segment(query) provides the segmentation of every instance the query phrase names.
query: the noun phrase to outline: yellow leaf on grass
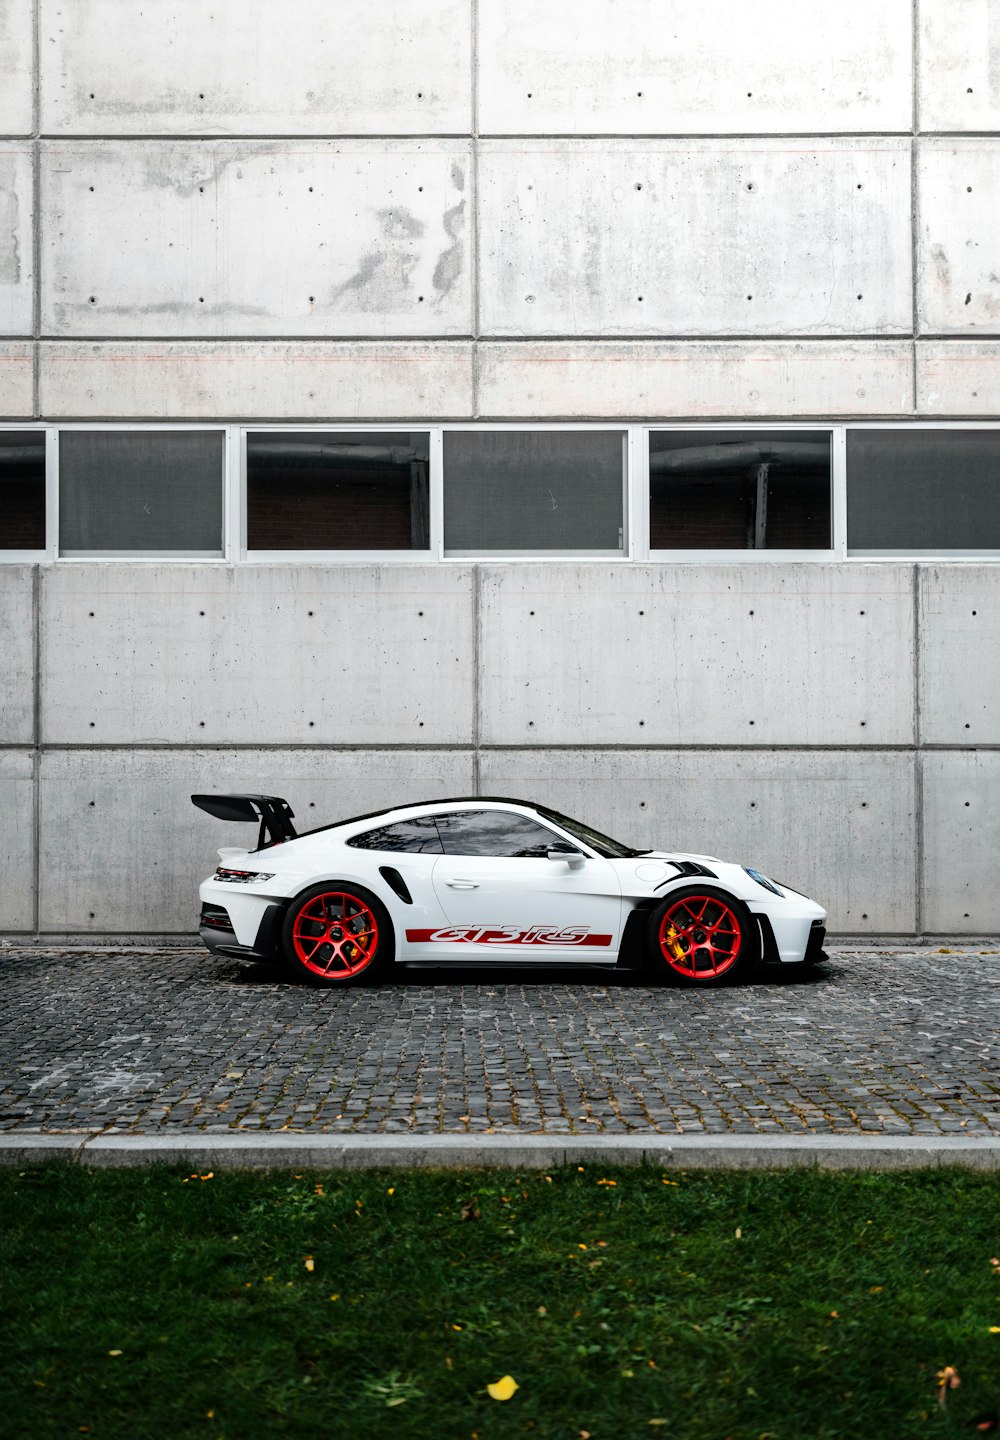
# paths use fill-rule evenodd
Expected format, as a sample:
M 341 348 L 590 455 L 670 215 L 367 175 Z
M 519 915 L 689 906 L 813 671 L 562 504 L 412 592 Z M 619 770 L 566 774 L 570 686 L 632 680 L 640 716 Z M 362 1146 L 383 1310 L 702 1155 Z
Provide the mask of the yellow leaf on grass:
M 310 1272 L 314 1271 L 315 1267 L 315 1263 L 312 1256 L 306 1256 L 304 1259 L 304 1265 L 307 1271 Z
M 488 1384 L 486 1388 L 490 1397 L 497 1401 L 506 1401 L 511 1398 L 519 1387 L 515 1379 L 508 1374 L 501 1377 L 498 1381 Z
M 988 1326 L 988 1332 L 994 1334 L 1000 1334 L 1000 1326 Z
M 109 1356 L 121 1356 L 123 1353 L 123 1351 L 119 1349 L 111 1349 L 107 1352 Z

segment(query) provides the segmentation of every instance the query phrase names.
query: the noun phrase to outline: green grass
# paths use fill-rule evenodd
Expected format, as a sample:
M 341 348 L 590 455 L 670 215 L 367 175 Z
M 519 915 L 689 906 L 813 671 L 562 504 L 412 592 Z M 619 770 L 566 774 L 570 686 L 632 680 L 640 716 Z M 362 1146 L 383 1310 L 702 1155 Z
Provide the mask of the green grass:
M 68 1165 L 0 1172 L 0 1345 L 0 1434 L 152 1440 L 180 1437 L 418 1437 L 422 1440 L 494 1440 L 525 1435 L 613 1440 L 656 1435 L 738 1440 L 976 1435 L 1000 1399 L 1000 1283 L 997 1181 L 988 1175 L 944 1170 L 907 1174 L 701 1173 L 569 1168 L 549 1175 L 494 1172 L 224 1173 L 201 1179 L 172 1169 L 94 1173 Z M 491 1399 L 485 1387 L 509 1373 L 521 1387 L 507 1403 Z M 939 1405 L 938 1371 L 953 1365 L 962 1381 Z

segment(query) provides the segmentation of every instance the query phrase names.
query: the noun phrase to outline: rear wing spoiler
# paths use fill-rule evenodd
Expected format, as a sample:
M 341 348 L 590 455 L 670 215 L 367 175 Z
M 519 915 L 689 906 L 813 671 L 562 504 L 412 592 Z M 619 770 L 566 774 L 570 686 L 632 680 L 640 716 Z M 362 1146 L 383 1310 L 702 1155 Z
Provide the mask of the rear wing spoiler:
M 248 794 L 231 795 L 191 795 L 193 804 L 218 819 L 235 822 L 259 822 L 258 851 L 269 843 L 276 844 L 296 838 L 297 833 L 293 824 L 294 813 L 286 800 L 279 797 Z

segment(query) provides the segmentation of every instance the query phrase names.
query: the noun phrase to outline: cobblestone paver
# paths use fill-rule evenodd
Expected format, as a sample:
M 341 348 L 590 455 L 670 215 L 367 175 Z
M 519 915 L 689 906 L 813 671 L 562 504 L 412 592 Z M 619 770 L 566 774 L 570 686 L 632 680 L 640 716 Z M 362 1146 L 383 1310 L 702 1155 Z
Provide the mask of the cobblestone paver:
M 997 1022 L 1000 1011 L 1000 950 L 834 950 L 828 963 L 798 971 L 766 968 L 746 987 L 696 993 L 590 974 L 409 974 L 381 988 L 333 994 L 283 982 L 280 972 L 213 959 L 202 950 L 49 950 L 0 948 L 5 1017 L 0 1054 L 0 1130 L 167 1132 L 180 1128 L 388 1133 L 869 1133 L 883 1135 L 1000 1134 Z

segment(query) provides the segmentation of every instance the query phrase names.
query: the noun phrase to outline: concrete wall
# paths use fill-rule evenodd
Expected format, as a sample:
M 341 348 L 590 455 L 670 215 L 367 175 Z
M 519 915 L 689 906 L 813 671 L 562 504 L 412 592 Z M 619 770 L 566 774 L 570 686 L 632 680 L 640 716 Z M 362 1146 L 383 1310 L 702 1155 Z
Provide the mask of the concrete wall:
M 736 0 L 337 0 L 144 0 L 0 0 L 0 419 L 23 420 L 807 420 L 1000 419 L 1000 4 L 995 0 L 771 0 L 763 7 Z M 0 567 L 0 931 L 95 934 L 190 931 L 195 881 L 230 836 L 187 803 L 191 790 L 250 786 L 285 794 L 305 821 L 470 789 L 523 791 L 565 806 L 626 837 L 754 859 L 829 902 L 834 928 L 857 934 L 985 934 L 1000 928 L 993 872 L 998 808 L 1000 569 L 988 564 L 255 566 L 59 563 Z
M 61 568 L 4 567 L 5 611 L 39 646 L 24 645 L 2 692 L 4 734 L 18 740 L 0 752 L 0 788 L 6 817 L 0 926 L 11 931 L 100 935 L 191 930 L 197 880 L 212 866 L 215 848 L 244 836 L 192 809 L 191 792 L 244 789 L 287 796 L 303 828 L 399 801 L 477 792 L 533 796 L 588 819 L 630 842 L 690 849 L 755 863 L 824 900 L 839 932 L 866 934 L 983 934 L 1000 929 L 1000 903 L 993 880 L 1000 809 L 1000 671 L 963 660 L 963 616 L 981 625 L 987 649 L 1000 640 L 1000 568 L 989 566 L 626 567 L 600 563 L 561 566 L 220 567 L 81 563 Z

